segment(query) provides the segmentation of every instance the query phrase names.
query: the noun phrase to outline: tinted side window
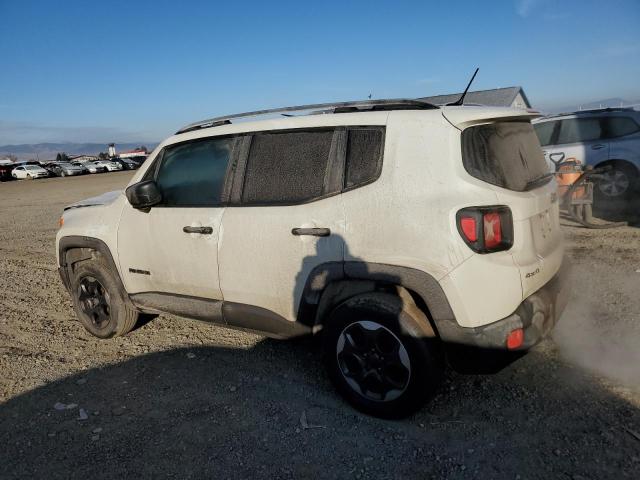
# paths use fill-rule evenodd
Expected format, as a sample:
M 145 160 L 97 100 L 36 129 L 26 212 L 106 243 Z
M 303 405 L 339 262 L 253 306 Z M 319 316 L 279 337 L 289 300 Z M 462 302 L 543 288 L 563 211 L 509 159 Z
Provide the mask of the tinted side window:
M 163 198 L 162 204 L 169 206 L 208 206 L 220 204 L 221 200 L 227 167 L 231 154 L 233 139 L 229 138 L 209 139 L 188 143 L 166 148 L 163 155 L 156 179 Z
M 329 160 L 333 131 L 262 133 L 253 136 L 247 161 L 242 201 L 247 204 L 276 204 L 299 203 L 322 196 L 325 176 Z
M 534 129 L 537 135 L 540 142 L 541 146 L 546 146 L 551 144 L 553 132 L 557 122 L 545 122 L 543 123 L 539 123 L 534 125 Z
M 363 128 L 361 129 L 350 129 L 347 142 L 346 170 L 344 187 L 348 188 L 370 182 L 376 179 L 379 175 L 382 162 L 384 130 L 380 129 Z
M 577 119 L 569 119 L 560 121 L 560 127 L 557 144 L 578 143 L 601 139 L 602 133 L 601 123 L 599 118 L 579 118 Z
M 605 120 L 606 124 L 607 136 L 608 138 L 612 138 L 624 136 L 640 131 L 640 128 L 636 122 L 632 118 L 626 117 L 610 117 Z

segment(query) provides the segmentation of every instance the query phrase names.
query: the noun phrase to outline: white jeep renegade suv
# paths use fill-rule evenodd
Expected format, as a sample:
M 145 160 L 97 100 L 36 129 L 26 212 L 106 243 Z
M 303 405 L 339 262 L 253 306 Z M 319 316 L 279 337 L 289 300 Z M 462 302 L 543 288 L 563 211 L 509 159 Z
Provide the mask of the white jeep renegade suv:
M 66 207 L 57 238 L 59 270 L 81 323 L 95 336 L 106 338 L 129 333 L 141 315 L 165 312 L 284 338 L 322 333 L 327 371 L 338 390 L 358 409 L 379 416 L 404 416 L 417 408 L 435 391 L 442 366 L 443 344 L 470 345 L 482 350 L 527 350 L 552 329 L 565 305 L 562 283 L 563 249 L 555 182 L 550 178 L 539 143 L 530 122 L 533 115 L 523 110 L 469 106 L 436 107 L 413 99 L 307 106 L 322 108 L 319 113 L 231 123 L 241 114 L 190 125 L 159 145 L 123 192 L 113 192 Z

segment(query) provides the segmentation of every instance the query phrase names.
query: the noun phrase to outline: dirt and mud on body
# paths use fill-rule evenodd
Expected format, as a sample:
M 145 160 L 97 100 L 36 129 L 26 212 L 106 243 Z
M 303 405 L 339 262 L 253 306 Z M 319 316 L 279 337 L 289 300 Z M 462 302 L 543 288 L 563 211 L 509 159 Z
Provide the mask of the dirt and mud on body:
M 125 186 L 132 174 L 120 173 L 0 184 L 0 199 L 0 473 L 2 478 L 121 478 L 125 477 L 224 478 L 565 478 L 569 479 L 638 478 L 640 459 L 640 221 L 627 217 L 632 226 L 613 230 L 594 231 L 565 224 L 568 254 L 572 261 L 573 298 L 553 336 L 495 375 L 466 375 L 450 372 L 435 399 L 410 419 L 392 422 L 359 415 L 340 399 L 329 384 L 320 365 L 318 347 L 311 341 L 282 342 L 164 315 L 124 337 L 104 342 L 88 335 L 77 321 L 56 269 L 54 243 L 58 217 L 66 204 Z M 626 206 L 631 215 L 640 209 Z

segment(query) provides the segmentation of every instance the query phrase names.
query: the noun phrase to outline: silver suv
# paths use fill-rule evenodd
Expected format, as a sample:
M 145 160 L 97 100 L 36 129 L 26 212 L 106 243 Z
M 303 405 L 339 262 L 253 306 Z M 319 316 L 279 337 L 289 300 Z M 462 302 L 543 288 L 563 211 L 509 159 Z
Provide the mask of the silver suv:
M 619 198 L 627 196 L 634 191 L 640 172 L 640 112 L 627 108 L 606 108 L 608 109 L 591 110 L 548 116 L 534 122 L 534 127 L 544 151 L 545 157 L 551 168 L 554 169 L 554 164 L 573 159 L 584 165 L 599 167 L 607 165 L 612 167 L 598 184 L 598 192 L 609 198 Z

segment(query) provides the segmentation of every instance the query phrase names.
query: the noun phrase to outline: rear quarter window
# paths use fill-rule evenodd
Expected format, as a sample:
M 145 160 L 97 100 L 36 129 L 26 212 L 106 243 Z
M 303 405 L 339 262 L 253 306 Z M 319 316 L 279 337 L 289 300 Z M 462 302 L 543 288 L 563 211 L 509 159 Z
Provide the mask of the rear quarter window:
M 346 167 L 344 188 L 349 189 L 369 183 L 375 180 L 380 174 L 382 162 L 384 135 L 384 129 L 378 128 L 351 128 L 348 133 L 347 150 L 345 166 Z
M 547 122 L 535 124 L 534 127 L 535 132 L 542 146 L 546 146 L 551 144 L 553 133 L 557 122 L 551 121 L 552 122 Z
M 526 191 L 550 181 L 549 171 L 542 152 L 539 141 L 530 122 L 499 122 L 469 127 L 462 132 L 462 155 L 464 168 L 472 176 L 487 183 L 515 191 Z
M 640 127 L 631 117 L 609 117 L 605 119 L 606 131 L 606 136 L 609 138 L 615 138 L 625 136 L 636 133 L 640 131 Z

